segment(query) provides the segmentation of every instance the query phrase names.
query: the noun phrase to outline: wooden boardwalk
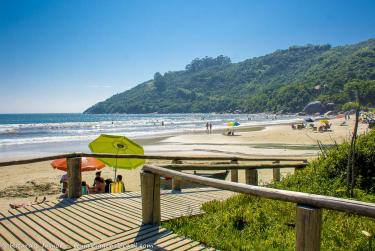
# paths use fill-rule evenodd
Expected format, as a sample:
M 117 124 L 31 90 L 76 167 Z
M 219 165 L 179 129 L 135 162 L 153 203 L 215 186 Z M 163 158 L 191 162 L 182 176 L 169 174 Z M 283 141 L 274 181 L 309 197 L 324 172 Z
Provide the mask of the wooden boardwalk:
M 166 229 L 153 225 L 142 225 L 141 197 L 140 192 L 128 192 L 130 193 L 86 195 L 76 200 L 65 199 L 11 210 L 7 212 L 0 212 L 0 250 L 46 250 L 69 249 L 80 250 L 84 249 L 91 250 L 111 250 L 115 249 L 154 250 L 202 250 L 206 248 L 198 242 L 177 235 Z M 161 190 L 161 220 L 164 221 L 183 216 L 201 214 L 201 205 L 208 201 L 225 199 L 232 195 L 232 192 L 211 188 L 193 188 L 191 189 L 184 189 L 182 193 L 173 193 L 165 190 Z

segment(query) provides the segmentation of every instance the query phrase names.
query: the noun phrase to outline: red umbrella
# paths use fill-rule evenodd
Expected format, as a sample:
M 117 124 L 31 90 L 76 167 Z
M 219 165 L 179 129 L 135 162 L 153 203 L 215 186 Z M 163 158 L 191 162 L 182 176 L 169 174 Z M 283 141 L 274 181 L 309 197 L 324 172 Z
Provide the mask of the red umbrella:
M 91 157 L 82 157 L 81 160 L 81 171 L 83 172 L 88 171 L 92 171 L 101 169 L 105 167 L 105 164 L 99 160 L 95 158 Z M 61 159 L 58 159 L 51 162 L 51 166 L 56 169 L 62 170 L 63 171 L 67 171 L 67 159 L 65 158 Z

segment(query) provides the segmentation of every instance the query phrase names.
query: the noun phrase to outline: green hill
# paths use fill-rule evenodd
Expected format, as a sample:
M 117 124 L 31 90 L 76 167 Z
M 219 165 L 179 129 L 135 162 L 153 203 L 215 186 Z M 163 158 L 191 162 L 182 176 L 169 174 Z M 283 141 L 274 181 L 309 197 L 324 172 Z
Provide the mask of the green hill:
M 375 80 L 375 38 L 360 43 L 332 48 L 330 45 L 319 45 L 293 46 L 285 50 L 279 50 L 267 55 L 250 59 L 237 63 L 231 63 L 230 58 L 223 56 L 215 58 L 206 57 L 201 59 L 195 59 L 187 65 L 185 70 L 168 72 L 163 75 L 156 72 L 153 79 L 140 84 L 133 88 L 96 104 L 85 111 L 85 113 L 150 113 L 154 112 L 165 113 L 214 112 L 230 112 L 238 109 L 244 112 L 299 112 L 309 101 L 318 100 L 325 102 L 331 102 L 341 105 L 351 100 L 347 92 L 343 92 L 345 83 L 355 80 Z M 368 105 L 375 105 L 375 97 L 370 99 Z

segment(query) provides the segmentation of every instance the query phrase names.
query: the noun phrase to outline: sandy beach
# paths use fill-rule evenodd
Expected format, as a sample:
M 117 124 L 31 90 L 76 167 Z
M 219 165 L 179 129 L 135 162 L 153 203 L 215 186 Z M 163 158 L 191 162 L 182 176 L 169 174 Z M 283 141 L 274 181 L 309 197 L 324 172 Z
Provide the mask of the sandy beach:
M 261 127 L 235 128 L 235 136 L 224 136 L 221 131 L 214 130 L 212 134 L 200 133 L 185 134 L 151 140 L 142 142 L 146 154 L 161 155 L 189 156 L 196 155 L 216 155 L 256 157 L 262 156 L 283 157 L 302 157 L 310 159 L 317 157 L 319 149 L 316 144 L 318 140 L 324 144 L 340 143 L 349 138 L 354 124 L 354 120 L 350 121 L 348 126 L 339 126 L 343 119 L 333 119 L 332 124 L 332 132 L 317 133 L 309 129 L 293 130 L 289 124 Z M 64 172 L 52 168 L 49 161 L 40 163 L 28 164 L 16 166 L 0 167 L 1 172 L 0 181 L 0 210 L 8 210 L 10 202 L 14 203 L 31 201 L 37 196 L 45 196 L 50 200 L 56 199 L 59 193 L 59 181 Z M 140 191 L 139 168 L 134 170 L 118 170 L 118 173 L 123 175 L 127 191 Z M 266 183 L 270 181 L 272 176 L 272 170 L 261 170 L 259 174 L 261 183 Z M 107 167 L 102 170 L 102 177 L 107 178 L 113 178 L 114 172 L 112 168 Z M 82 179 L 92 184 L 95 172 L 83 172 Z M 239 171 L 239 182 L 244 182 L 244 171 Z M 359 128 L 361 133 L 365 132 L 368 126 L 361 124 Z M 282 175 L 293 172 L 293 169 L 283 170 Z M 164 162 L 156 162 L 151 160 L 147 163 L 159 164 Z

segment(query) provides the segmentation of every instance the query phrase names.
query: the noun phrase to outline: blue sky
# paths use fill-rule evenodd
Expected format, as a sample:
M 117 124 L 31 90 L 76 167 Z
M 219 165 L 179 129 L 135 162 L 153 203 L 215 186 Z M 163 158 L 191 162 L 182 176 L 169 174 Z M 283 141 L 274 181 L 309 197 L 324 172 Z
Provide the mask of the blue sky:
M 315 0 L 307 1 L 241 0 L 169 0 L 153 1 L 131 0 L 50 0 L 0 1 L 0 113 L 67 112 L 81 112 L 93 104 L 132 87 L 153 77 L 154 73 L 182 69 L 193 59 L 197 57 L 224 55 L 229 56 L 235 62 L 268 53 L 294 45 L 331 43 L 333 46 L 353 43 L 375 37 L 375 1 Z

